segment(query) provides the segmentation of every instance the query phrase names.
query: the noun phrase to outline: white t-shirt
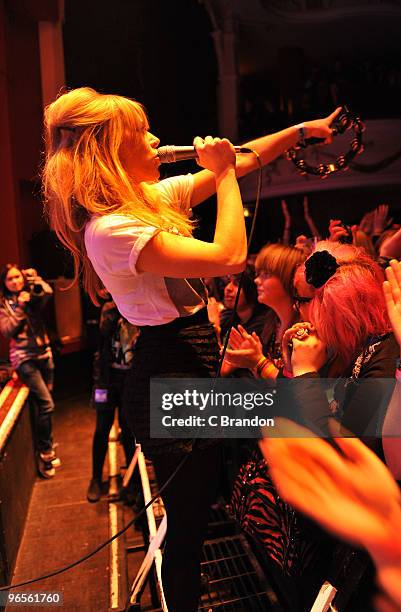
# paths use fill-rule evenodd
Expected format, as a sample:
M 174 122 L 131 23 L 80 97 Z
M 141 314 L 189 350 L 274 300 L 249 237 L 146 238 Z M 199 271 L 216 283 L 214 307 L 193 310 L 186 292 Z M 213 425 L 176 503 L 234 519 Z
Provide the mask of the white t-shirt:
M 95 270 L 105 287 L 112 296 L 121 314 L 131 323 L 137 325 L 157 325 L 167 323 L 178 317 L 188 316 L 195 313 L 207 304 L 207 295 L 203 282 L 199 279 L 170 278 L 146 272 L 139 273 L 136 268 L 136 263 L 141 250 L 160 229 L 154 226 L 148 226 L 141 221 L 123 215 L 112 214 L 102 216 L 94 215 L 87 224 L 85 230 L 85 243 L 87 254 Z M 193 187 L 193 174 L 168 178 L 155 185 L 160 191 L 160 195 L 168 202 L 178 202 L 183 210 L 189 210 Z

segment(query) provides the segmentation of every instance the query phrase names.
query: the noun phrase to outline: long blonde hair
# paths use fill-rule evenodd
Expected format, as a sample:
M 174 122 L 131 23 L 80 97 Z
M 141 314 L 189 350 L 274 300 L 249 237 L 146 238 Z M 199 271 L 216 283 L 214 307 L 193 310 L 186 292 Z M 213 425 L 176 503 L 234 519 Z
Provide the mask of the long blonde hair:
M 133 182 L 120 159 L 120 146 L 129 133 L 132 149 L 143 140 L 149 127 L 145 110 L 140 103 L 122 96 L 101 94 L 90 88 L 84 87 L 62 94 L 45 109 L 45 124 L 46 158 L 43 170 L 43 187 L 46 211 L 51 225 L 60 240 L 72 254 L 74 262 L 74 281 L 82 274 L 84 287 L 94 302 L 98 303 L 97 296 L 102 286 L 86 253 L 84 241 L 85 225 L 92 215 L 122 214 L 140 220 L 149 225 L 164 228 L 175 227 L 181 234 L 190 235 L 193 224 L 180 209 L 179 202 L 167 205 L 158 196 L 158 191 L 149 184 Z

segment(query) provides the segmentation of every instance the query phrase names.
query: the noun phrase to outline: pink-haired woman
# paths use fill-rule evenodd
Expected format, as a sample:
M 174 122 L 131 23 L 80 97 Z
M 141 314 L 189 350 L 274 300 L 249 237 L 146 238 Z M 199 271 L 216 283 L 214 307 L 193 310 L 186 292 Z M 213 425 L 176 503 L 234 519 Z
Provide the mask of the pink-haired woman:
M 283 345 L 288 367 L 292 370 L 294 386 L 301 414 L 307 425 L 312 426 L 325 435 L 330 436 L 327 426 L 327 416 L 334 416 L 339 421 L 339 433 L 354 435 L 363 439 L 382 459 L 381 429 L 394 384 L 395 366 L 398 350 L 387 313 L 382 287 L 383 273 L 381 269 L 363 249 L 350 245 L 323 241 L 318 243 L 315 251 L 298 270 L 294 278 L 295 298 L 299 305 L 301 321 L 287 331 L 283 339 Z M 331 381 L 332 401 L 327 403 L 328 390 L 316 381 L 322 376 Z M 292 346 L 291 358 L 288 349 L 289 342 Z
M 294 413 L 290 417 L 304 424 L 323 437 L 332 438 L 334 422 L 337 436 L 354 436 L 360 439 L 375 452 L 380 459 L 385 460 L 382 441 L 383 424 L 395 384 L 395 371 L 399 348 L 391 328 L 382 289 L 383 271 L 364 249 L 350 245 L 323 241 L 318 243 L 315 251 L 298 270 L 294 278 L 295 298 L 299 305 L 301 321 L 288 330 L 283 338 L 283 348 L 287 365 L 294 377 L 291 381 Z M 326 574 L 337 575 L 336 584 L 343 598 L 351 597 L 347 609 L 368 609 L 374 570 L 368 555 L 334 542 L 331 548 L 335 552 L 321 557 L 320 570 L 326 565 Z M 341 570 L 347 566 L 346 576 Z

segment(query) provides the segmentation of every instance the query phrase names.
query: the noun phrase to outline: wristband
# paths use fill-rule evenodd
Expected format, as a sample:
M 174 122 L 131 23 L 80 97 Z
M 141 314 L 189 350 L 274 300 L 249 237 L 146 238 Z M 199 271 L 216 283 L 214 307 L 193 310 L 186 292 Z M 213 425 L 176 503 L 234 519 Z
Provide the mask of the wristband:
M 298 147 L 302 148 L 306 148 L 305 128 L 304 123 L 301 123 L 296 126 L 298 130 L 298 134 L 299 138 L 297 144 Z

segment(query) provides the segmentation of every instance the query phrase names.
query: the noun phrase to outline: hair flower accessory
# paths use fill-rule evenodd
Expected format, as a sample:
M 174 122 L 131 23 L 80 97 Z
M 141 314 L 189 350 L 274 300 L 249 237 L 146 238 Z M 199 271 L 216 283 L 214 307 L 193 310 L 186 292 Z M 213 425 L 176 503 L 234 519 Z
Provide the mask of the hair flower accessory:
M 332 256 L 326 249 L 321 251 L 317 251 L 306 260 L 305 265 L 305 275 L 307 283 L 312 285 L 316 288 L 322 287 L 334 274 L 339 266 L 334 256 Z

